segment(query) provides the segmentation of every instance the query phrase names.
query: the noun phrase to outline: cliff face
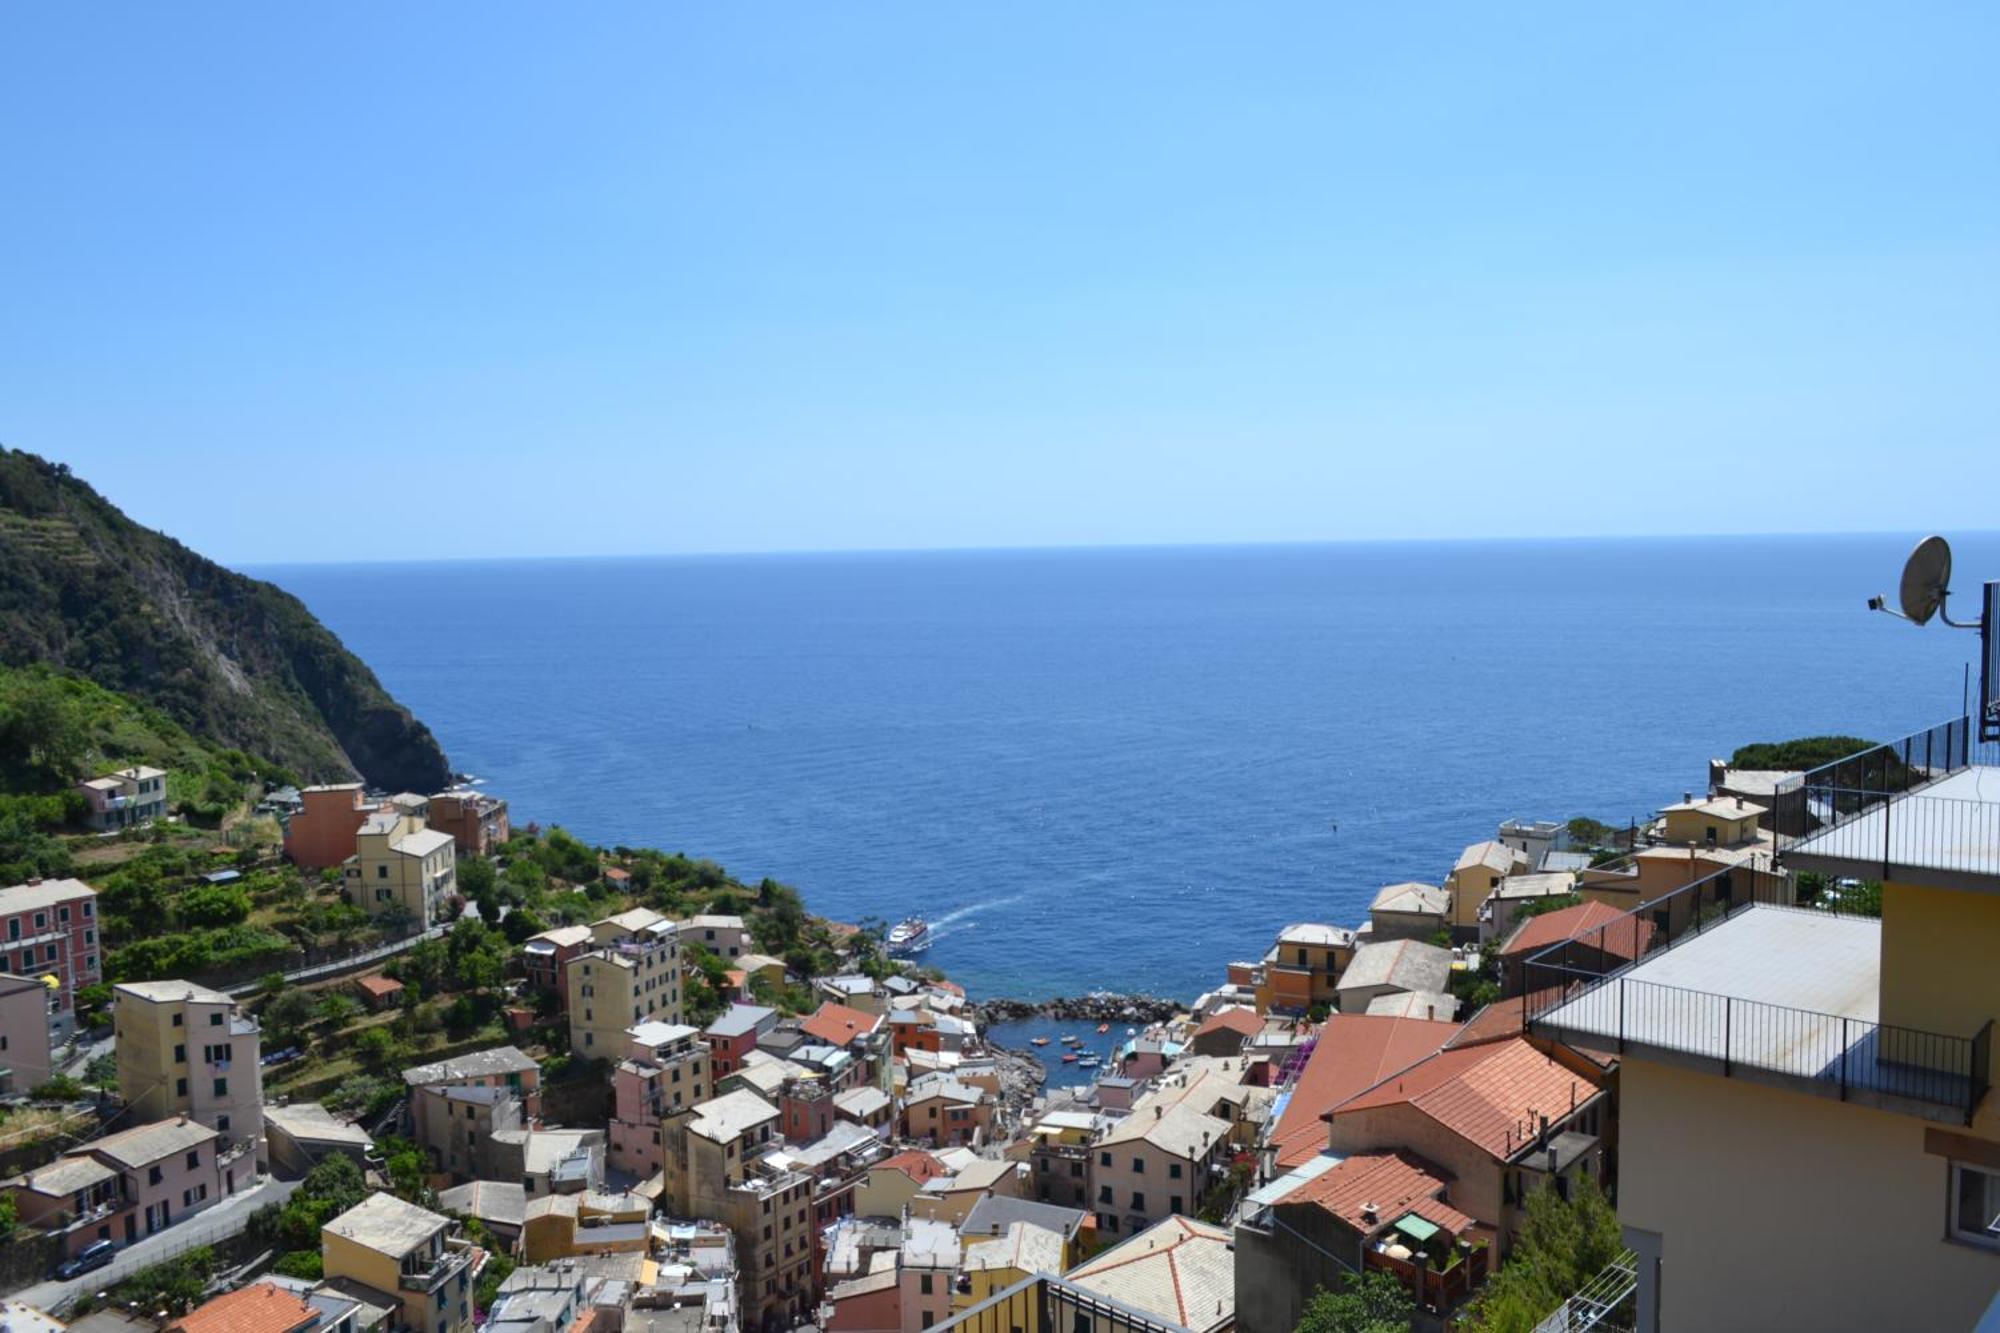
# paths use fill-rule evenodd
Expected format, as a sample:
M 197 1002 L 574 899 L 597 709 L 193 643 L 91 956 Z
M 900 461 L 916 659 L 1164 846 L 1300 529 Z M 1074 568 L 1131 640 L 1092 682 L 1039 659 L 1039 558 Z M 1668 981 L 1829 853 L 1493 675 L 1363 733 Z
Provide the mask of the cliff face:
M 270 759 L 314 780 L 362 779 L 390 790 L 438 791 L 450 777 L 445 755 L 427 727 L 389 696 L 373 673 L 290 593 L 218 566 L 170 538 L 137 525 L 61 465 L 0 447 L 0 662 L 17 665 L 46 661 L 152 703 L 199 736 Z

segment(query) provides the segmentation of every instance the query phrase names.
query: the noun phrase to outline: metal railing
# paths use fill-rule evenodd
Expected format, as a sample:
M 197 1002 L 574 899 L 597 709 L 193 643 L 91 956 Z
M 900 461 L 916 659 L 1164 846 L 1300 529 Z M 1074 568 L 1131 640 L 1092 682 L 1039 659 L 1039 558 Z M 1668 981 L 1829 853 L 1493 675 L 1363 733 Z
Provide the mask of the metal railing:
M 1969 717 L 1961 716 L 1821 766 L 1779 784 L 1764 822 L 1782 849 L 1802 839 L 1849 823 L 1884 804 L 1976 764 L 2000 763 L 2000 746 L 1978 741 Z
M 1810 835 L 1809 846 L 1793 845 L 1800 853 L 1879 866 L 1885 879 L 1898 864 L 1971 874 L 2000 875 L 2000 802 L 1911 794 L 1890 798 L 1874 793 L 1835 788 L 1810 788 L 1815 802 L 1822 808 L 1848 811 L 1844 818 L 1827 823 Z
M 1843 1098 L 1860 1089 L 1970 1113 L 1989 1086 L 1991 1022 L 1971 1038 L 1942 1034 L 1649 981 L 1630 975 L 1638 963 L 1700 936 L 1754 905 L 1790 910 L 1841 913 L 1840 903 L 1802 909 L 1789 903 L 1790 883 L 1766 876 L 1736 875 L 1733 868 L 1713 874 L 1646 903 L 1598 929 L 1549 946 L 1524 961 L 1520 1001 L 1525 1027 L 1578 1045 L 1595 1041 L 1621 1051 L 1633 1043 L 1717 1061 L 1728 1075 L 1743 1067 L 1824 1083 Z

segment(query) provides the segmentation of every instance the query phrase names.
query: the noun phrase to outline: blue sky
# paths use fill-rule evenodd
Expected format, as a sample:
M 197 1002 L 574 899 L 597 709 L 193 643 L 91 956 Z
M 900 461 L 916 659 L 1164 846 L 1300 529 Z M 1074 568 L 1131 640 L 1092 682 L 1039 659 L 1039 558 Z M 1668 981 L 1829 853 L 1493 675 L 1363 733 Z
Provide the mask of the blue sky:
M 234 562 L 522 554 L 1991 527 L 2000 466 L 2000 153 L 1988 67 L 2000 30 L 1993 6 L 1010 5 L 12 6 L 0 19 L 0 442 L 64 459 L 138 517 Z

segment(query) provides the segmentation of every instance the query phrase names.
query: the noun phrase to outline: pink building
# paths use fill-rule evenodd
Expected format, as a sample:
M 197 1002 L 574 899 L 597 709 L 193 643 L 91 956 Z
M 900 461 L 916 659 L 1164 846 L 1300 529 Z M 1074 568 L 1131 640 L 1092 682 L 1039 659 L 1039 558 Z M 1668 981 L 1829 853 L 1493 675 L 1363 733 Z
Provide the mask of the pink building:
M 253 1180 L 253 1162 L 241 1154 L 218 1154 L 217 1132 L 184 1117 L 140 1126 L 82 1145 L 56 1161 L 9 1183 L 21 1223 L 61 1235 L 66 1253 L 72 1254 L 97 1240 L 108 1239 L 123 1245 L 153 1234 L 221 1200 Z
M 76 879 L 36 880 L 0 890 L 0 972 L 32 977 L 53 977 L 49 1022 L 52 1044 L 60 1044 L 75 1030 L 75 992 L 102 981 L 94 889 Z
M 593 935 L 589 926 L 573 925 L 554 928 L 530 937 L 522 943 L 521 955 L 526 982 L 530 988 L 556 994 L 563 1012 L 568 1010 L 568 966 L 571 961 L 592 947 Z
M 48 1081 L 52 1071 L 49 1025 L 51 990 L 36 977 L 0 976 L 0 1090 L 22 1094 Z
M 609 1124 L 607 1163 L 612 1169 L 629 1172 L 643 1180 L 664 1169 L 663 1123 L 686 1113 L 712 1096 L 714 1075 L 711 1054 L 695 1029 L 682 1025 L 648 1021 L 628 1029 L 628 1052 L 613 1070 L 614 1112 Z
M 771 1008 L 735 1003 L 703 1031 L 715 1063 L 714 1078 L 718 1081 L 741 1068 L 743 1057 L 756 1048 L 758 1038 L 776 1026 L 778 1013 Z

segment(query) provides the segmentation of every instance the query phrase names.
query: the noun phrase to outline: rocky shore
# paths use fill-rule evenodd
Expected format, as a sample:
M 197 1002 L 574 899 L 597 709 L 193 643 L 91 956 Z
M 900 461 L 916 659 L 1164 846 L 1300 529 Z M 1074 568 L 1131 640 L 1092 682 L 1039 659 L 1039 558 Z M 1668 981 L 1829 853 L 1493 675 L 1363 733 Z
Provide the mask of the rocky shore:
M 1137 1025 L 1163 1020 L 1185 1010 L 1187 1006 L 1175 1000 L 1150 995 L 1095 992 L 1084 996 L 1060 997 L 1037 1001 L 998 999 L 978 1001 L 971 1007 L 983 1025 L 1003 1024 L 1041 1018 L 1099 1023 L 1116 1022 Z

